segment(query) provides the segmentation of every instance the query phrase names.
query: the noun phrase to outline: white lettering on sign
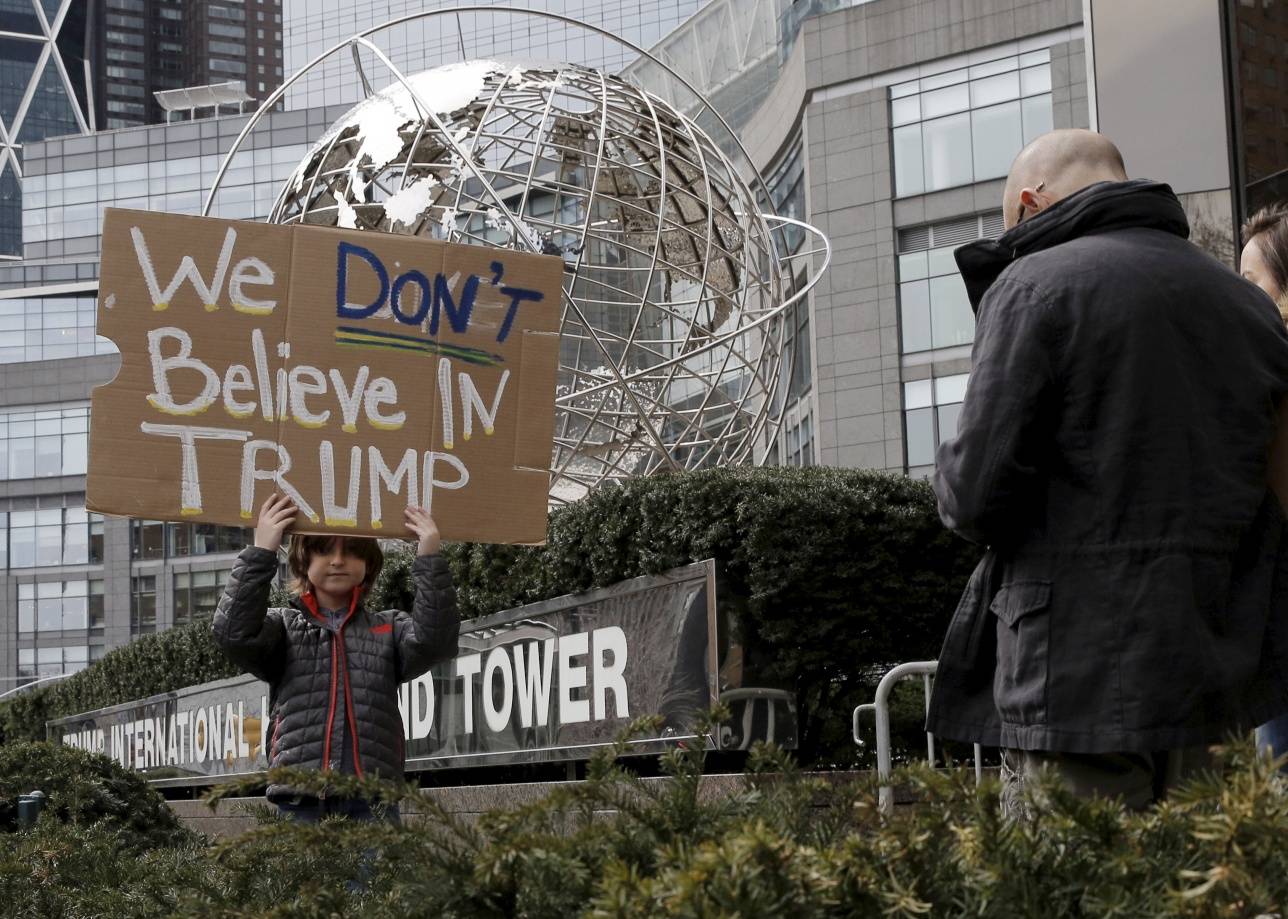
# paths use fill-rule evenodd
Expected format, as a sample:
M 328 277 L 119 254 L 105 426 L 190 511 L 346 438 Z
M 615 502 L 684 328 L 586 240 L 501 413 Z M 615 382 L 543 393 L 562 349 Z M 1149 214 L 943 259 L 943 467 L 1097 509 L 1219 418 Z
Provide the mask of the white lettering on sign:
M 474 731 L 473 704 L 474 693 L 473 688 L 473 677 L 480 672 L 481 656 L 476 653 L 457 657 L 455 663 L 455 676 L 462 680 L 463 720 L 463 732 L 471 735 Z
M 589 699 L 583 698 L 574 699 L 573 691 L 587 686 L 587 669 L 585 665 L 573 665 L 573 658 L 585 656 L 589 650 L 589 636 L 584 632 L 560 637 L 557 644 L 559 681 L 559 711 L 561 724 L 581 723 L 590 721 L 591 712 Z
M 152 256 L 142 232 L 137 226 L 130 230 L 137 260 L 152 299 L 153 311 L 167 310 L 170 301 L 186 280 L 190 282 L 208 312 L 219 309 L 219 300 L 237 236 L 235 228 L 228 228 L 216 262 L 213 276 L 210 282 L 206 281 L 191 255 L 184 255 L 170 281 L 163 291 L 160 287 Z M 272 312 L 276 305 L 275 300 L 259 300 L 246 296 L 245 286 L 270 285 L 275 282 L 275 275 L 272 269 L 258 257 L 247 257 L 238 262 L 233 271 L 229 286 L 231 304 L 235 310 L 254 315 L 264 315 Z
M 496 647 L 490 651 L 483 671 L 482 688 L 484 716 L 489 729 L 494 732 L 504 731 L 510 723 L 514 694 L 514 681 L 509 657 L 504 647 Z M 501 703 L 496 702 L 496 679 L 500 677 Z
M 268 422 L 290 418 L 306 428 L 325 428 L 338 415 L 341 431 L 355 433 L 360 416 L 372 429 L 395 431 L 407 422 L 406 410 L 397 410 L 398 389 L 391 379 L 381 376 L 371 378 L 367 365 L 357 369 L 351 385 L 337 368 L 326 372 L 306 364 L 277 370 L 277 394 L 269 388 L 270 373 L 263 335 L 256 329 L 251 335 L 252 365 L 232 364 L 221 377 L 194 355 L 191 336 L 178 327 L 164 327 L 148 332 L 154 391 L 146 398 L 156 409 L 176 417 L 203 414 L 218 402 L 231 417 L 244 421 L 259 409 Z M 451 387 L 443 385 L 443 451 L 406 449 L 392 468 L 378 446 L 368 445 L 365 464 L 358 459 L 361 447 L 350 446 L 345 503 L 336 502 L 336 456 L 332 441 L 320 440 L 318 454 L 322 517 L 288 478 L 294 460 L 284 445 L 265 438 L 254 439 L 251 431 L 204 426 L 141 423 L 143 433 L 179 438 L 181 446 L 180 504 L 183 516 L 203 514 L 197 440 L 227 440 L 243 442 L 239 512 L 242 519 L 253 519 L 256 482 L 271 482 L 274 489 L 290 496 L 308 519 L 334 527 L 358 527 L 360 509 L 358 499 L 365 465 L 368 501 L 365 509 L 373 529 L 383 528 L 383 495 L 400 496 L 399 508 L 411 503 L 432 511 L 435 490 L 459 490 L 467 486 L 471 476 L 464 462 L 451 452 L 454 426 Z M 458 372 L 464 438 L 471 438 L 477 416 L 486 434 L 492 434 L 510 373 L 505 370 L 489 405 L 468 373 Z M 200 381 L 200 391 L 182 401 L 175 398 L 172 376 L 180 374 Z M 306 400 L 333 393 L 334 411 Z M 441 380 L 451 383 L 451 362 L 444 357 L 439 364 Z M 276 453 L 276 465 L 258 466 L 260 451 Z M 278 352 L 289 355 L 289 349 L 279 345 Z
M 521 725 L 525 728 L 535 726 L 546 727 L 549 722 L 555 639 L 529 643 L 513 646 L 513 654 L 518 712 Z

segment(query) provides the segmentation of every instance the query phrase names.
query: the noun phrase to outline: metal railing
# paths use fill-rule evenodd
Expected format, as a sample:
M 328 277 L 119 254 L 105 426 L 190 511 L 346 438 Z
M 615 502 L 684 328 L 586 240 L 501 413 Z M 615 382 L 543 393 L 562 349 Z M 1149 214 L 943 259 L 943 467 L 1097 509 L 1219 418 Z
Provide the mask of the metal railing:
M 937 671 L 937 661 L 922 661 L 901 664 L 888 671 L 878 683 L 873 702 L 857 706 L 852 713 L 852 736 L 857 745 L 864 746 L 860 731 L 861 716 L 866 711 L 874 715 L 878 778 L 882 781 L 879 791 L 879 804 L 883 813 L 890 814 L 894 807 L 893 788 L 889 780 L 892 773 L 889 698 L 896 684 L 905 679 L 920 676 L 922 680 L 925 708 L 928 713 L 934 677 Z M 973 746 L 976 783 L 982 782 L 982 747 L 978 743 Z M 936 758 L 935 737 L 927 731 L 927 759 L 933 765 Z
M 69 677 L 73 673 L 63 673 L 31 680 L 19 686 L 4 692 L 0 692 L 0 699 L 23 692 L 40 685 Z M 21 679 L 29 679 L 25 677 Z

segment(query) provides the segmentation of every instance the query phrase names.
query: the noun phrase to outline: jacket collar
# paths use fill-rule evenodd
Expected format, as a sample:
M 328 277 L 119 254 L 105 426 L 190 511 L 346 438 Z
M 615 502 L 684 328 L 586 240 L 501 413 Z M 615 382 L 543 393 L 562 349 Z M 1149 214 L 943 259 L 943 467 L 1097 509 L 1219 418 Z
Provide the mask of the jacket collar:
M 1115 230 L 1134 228 L 1158 229 L 1188 239 L 1189 229 L 1185 213 L 1168 184 L 1141 179 L 1121 182 L 1102 182 L 1086 187 L 1038 214 L 1021 222 L 997 240 L 981 240 L 958 248 L 954 253 L 973 310 L 977 312 L 983 296 L 1007 266 L 1026 255 L 1045 250 L 1080 237 Z
M 320 624 L 326 625 L 326 619 L 320 612 L 314 592 L 310 589 L 296 598 L 292 605 L 306 612 Z M 362 594 L 362 586 L 353 589 L 349 605 L 349 609 L 340 627 L 341 632 L 352 618 L 359 605 Z

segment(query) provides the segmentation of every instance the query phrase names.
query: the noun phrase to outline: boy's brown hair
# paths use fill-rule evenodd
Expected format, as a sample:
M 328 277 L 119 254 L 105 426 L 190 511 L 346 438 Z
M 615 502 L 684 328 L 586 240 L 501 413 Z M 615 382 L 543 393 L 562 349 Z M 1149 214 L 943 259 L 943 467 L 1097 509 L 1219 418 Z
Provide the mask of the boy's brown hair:
M 345 552 L 365 561 L 366 570 L 362 588 L 364 593 L 371 588 L 383 565 L 383 553 L 377 540 L 373 538 L 337 536 L 333 535 L 300 535 L 291 537 L 288 552 L 288 568 L 292 577 L 291 587 L 297 595 L 307 593 L 311 588 L 307 572 L 313 555 L 332 551 L 335 540 L 343 540 Z

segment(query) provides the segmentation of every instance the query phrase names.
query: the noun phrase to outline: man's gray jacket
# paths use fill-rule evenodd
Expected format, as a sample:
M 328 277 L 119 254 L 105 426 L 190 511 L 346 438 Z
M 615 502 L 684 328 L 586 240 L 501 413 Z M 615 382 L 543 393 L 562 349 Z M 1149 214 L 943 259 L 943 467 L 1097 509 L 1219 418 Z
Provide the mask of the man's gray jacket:
M 1288 710 L 1288 599 L 1283 515 L 1265 483 L 1278 402 L 1288 391 L 1288 334 L 1270 298 L 1188 242 L 1186 214 L 1166 184 L 1133 181 L 1092 185 L 1024 222 L 998 240 L 963 247 L 956 256 L 978 317 L 973 366 L 956 437 L 940 446 L 934 484 L 943 521 L 954 530 L 989 547 L 948 629 L 927 728 L 946 737 L 1023 749 L 1089 753 L 1163 750 L 1211 742 Z
M 401 780 L 404 773 L 403 726 L 397 703 L 398 685 L 424 673 L 435 663 L 456 655 L 459 623 L 450 572 L 440 555 L 416 557 L 412 569 L 416 597 L 411 614 L 394 610 L 372 613 L 355 597 L 349 615 L 337 634 L 327 628 L 310 593 L 285 608 L 267 609 L 270 586 L 277 569 L 276 553 L 250 546 L 239 555 L 212 623 L 215 640 L 233 662 L 270 685 L 270 714 L 266 725 L 270 765 L 340 771 L 342 749 L 351 748 L 355 774 Z M 296 790 L 273 784 L 267 789 L 270 801 L 292 796 Z

